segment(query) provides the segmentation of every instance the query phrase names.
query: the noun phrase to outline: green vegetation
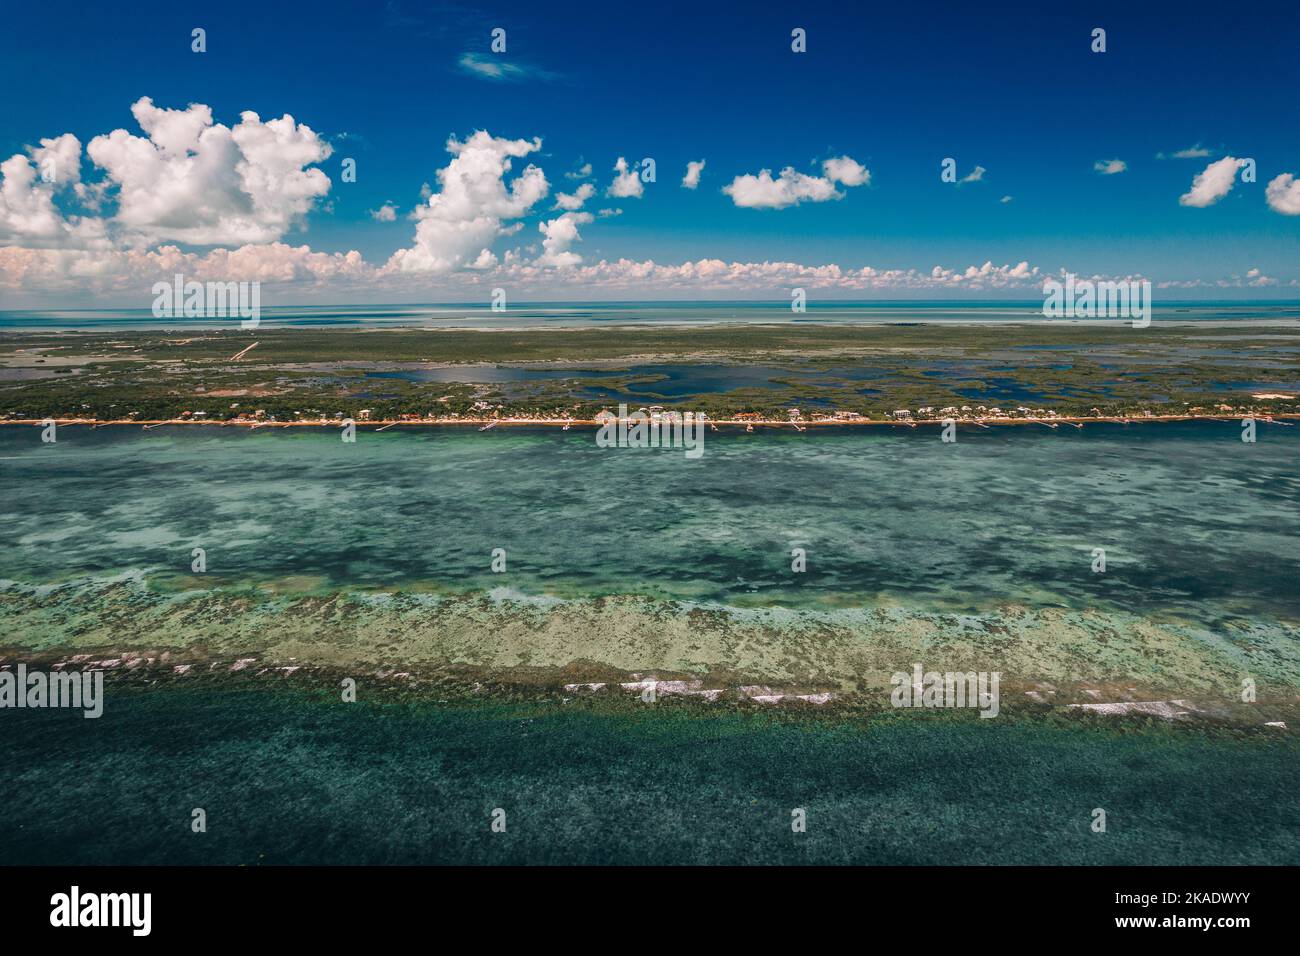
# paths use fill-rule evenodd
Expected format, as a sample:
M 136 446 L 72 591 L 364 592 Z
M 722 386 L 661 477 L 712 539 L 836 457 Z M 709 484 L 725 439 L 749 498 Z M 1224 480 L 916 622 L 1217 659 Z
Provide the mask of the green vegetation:
M 1286 328 L 1157 326 L 1146 329 L 1096 325 L 905 325 L 858 326 L 770 325 L 501 331 L 276 329 L 179 334 L 156 331 L 101 333 L 7 333 L 0 336 L 0 418 L 67 417 L 165 419 L 196 411 L 218 421 L 251 416 L 259 410 L 274 419 L 353 417 L 366 408 L 374 419 L 476 414 L 561 414 L 588 417 L 620 400 L 706 412 L 715 418 L 745 412 L 784 417 L 792 406 L 808 412 L 851 411 L 880 419 L 901 408 L 957 406 L 1050 409 L 1062 414 L 1211 411 L 1223 404 L 1268 413 L 1300 410 L 1300 330 Z M 767 379 L 687 393 L 655 391 L 663 377 L 644 366 L 688 363 L 763 366 Z M 377 371 L 407 373 L 438 366 L 471 364 L 566 368 L 573 376 L 494 383 L 422 381 L 371 375 Z M 1284 392 L 1292 399 L 1251 400 L 1251 392 Z

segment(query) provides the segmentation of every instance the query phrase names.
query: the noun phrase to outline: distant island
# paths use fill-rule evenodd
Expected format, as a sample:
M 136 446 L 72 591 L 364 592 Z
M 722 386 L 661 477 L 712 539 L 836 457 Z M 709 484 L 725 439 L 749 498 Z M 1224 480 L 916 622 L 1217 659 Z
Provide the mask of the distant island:
M 500 330 L 428 329 L 333 330 L 284 328 L 175 333 L 160 330 L 99 332 L 6 331 L 0 334 L 0 423 L 161 424 L 211 422 L 248 426 L 331 425 L 347 420 L 382 428 L 403 424 L 584 425 L 624 404 L 652 415 L 693 412 L 722 427 L 943 423 L 1012 424 L 1205 418 L 1290 418 L 1300 414 L 1300 329 L 1238 323 L 1206 328 L 1173 324 L 1146 329 L 1080 324 L 771 325 Z

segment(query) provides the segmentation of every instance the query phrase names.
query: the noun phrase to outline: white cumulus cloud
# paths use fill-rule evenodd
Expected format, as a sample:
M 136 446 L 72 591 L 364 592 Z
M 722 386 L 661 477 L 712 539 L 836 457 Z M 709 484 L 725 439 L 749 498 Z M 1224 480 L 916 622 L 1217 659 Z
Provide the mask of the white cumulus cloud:
M 614 167 L 616 177 L 606 191 L 606 195 L 617 198 L 638 198 L 643 195 L 644 187 L 638 172 L 634 169 L 630 169 L 625 158 L 620 156 Z
M 570 250 L 571 245 L 580 238 L 577 225 L 591 222 L 594 218 L 588 213 L 566 213 L 554 219 L 539 223 L 539 230 L 544 236 L 542 243 L 543 250 L 541 255 L 535 260 L 537 265 L 553 267 L 571 267 L 580 264 L 583 258 Z
M 823 164 L 824 175 L 829 179 L 849 187 L 859 186 L 868 183 L 870 179 L 870 171 L 848 156 L 844 156 L 826 160 Z
M 688 161 L 686 172 L 681 182 L 682 187 L 693 190 L 697 188 L 699 184 L 701 174 L 706 164 L 705 160 L 698 161 Z
M 81 176 L 81 144 L 77 137 L 69 132 L 54 138 L 41 138 L 39 147 L 31 150 L 32 160 L 42 172 L 42 177 L 50 180 L 56 189 L 70 187 L 79 195 L 83 195 Z
M 1198 208 L 1208 207 L 1223 198 L 1234 187 L 1239 161 L 1236 157 L 1229 156 L 1209 164 L 1201 173 L 1196 175 L 1188 192 L 1182 195 L 1179 200 L 1180 205 Z
M 40 147 L 28 147 L 29 157 L 19 153 L 0 163 L 0 240 L 20 241 L 30 246 L 43 247 L 103 245 L 106 241 L 104 222 L 96 216 L 64 215 L 53 200 L 57 191 L 69 189 L 88 211 L 97 210 L 103 191 L 102 184 L 87 185 L 80 179 L 81 143 L 73 134 L 64 134 L 58 137 L 40 139 Z
M 53 202 L 54 184 L 41 182 L 38 168 L 22 153 L 14 155 L 0 164 L 0 238 L 31 240 L 55 240 L 67 235 L 69 226 Z
M 426 204 L 416 208 L 417 225 L 414 246 L 395 252 L 385 268 L 398 271 L 444 273 L 463 268 L 484 269 L 496 265 L 497 259 L 489 248 L 494 239 L 508 231 L 502 222 L 526 215 L 536 203 L 547 195 L 549 186 L 542 170 L 531 163 L 506 186 L 505 178 L 512 168 L 512 161 L 541 149 L 541 140 L 511 140 L 495 137 L 481 129 L 462 143 L 452 136 L 445 146 L 454 159 L 436 174 L 441 190 L 429 196 Z
M 132 105 L 132 113 L 146 136 L 140 137 L 121 129 L 91 139 L 86 152 L 116 189 L 117 212 L 112 224 L 141 241 L 173 240 L 202 245 L 276 241 L 307 214 L 316 200 L 328 192 L 331 182 L 322 170 L 306 167 L 327 160 L 333 149 L 306 125 L 297 124 L 289 114 L 263 123 L 257 113 L 246 110 L 233 128 L 215 122 L 207 105 L 192 104 L 185 110 L 159 108 L 146 96 Z
M 1112 175 L 1124 172 L 1128 168 L 1126 162 L 1117 158 L 1109 160 L 1099 160 L 1094 163 L 1094 170 L 1103 175 Z
M 1283 173 L 1269 182 L 1266 188 L 1266 200 L 1269 207 L 1282 215 L 1300 215 L 1300 182 L 1290 173 Z
M 844 193 L 836 189 L 836 182 L 846 186 L 858 186 L 869 182 L 870 172 L 848 156 L 823 161 L 823 176 L 813 176 L 796 171 L 793 167 L 785 167 L 775 179 L 769 169 L 763 169 L 757 175 L 747 174 L 735 177 L 722 191 L 731 197 L 736 206 L 750 208 L 785 208 L 805 201 L 818 202 L 844 198 Z
M 574 193 L 568 194 L 557 192 L 554 209 L 569 211 L 575 211 L 581 209 L 585 202 L 595 194 L 595 186 L 589 183 L 582 183 Z
M 0 246 L 0 287 L 53 291 L 65 289 L 86 289 L 106 293 L 126 291 L 146 302 L 152 282 L 169 279 L 178 272 L 196 281 L 253 281 L 269 283 L 306 283 L 334 289 L 356 285 L 370 285 L 378 274 L 355 250 L 345 253 L 316 253 L 306 245 L 295 247 L 279 243 L 251 244 L 232 249 L 215 249 L 204 253 L 184 252 L 172 244 L 153 249 L 44 249 Z

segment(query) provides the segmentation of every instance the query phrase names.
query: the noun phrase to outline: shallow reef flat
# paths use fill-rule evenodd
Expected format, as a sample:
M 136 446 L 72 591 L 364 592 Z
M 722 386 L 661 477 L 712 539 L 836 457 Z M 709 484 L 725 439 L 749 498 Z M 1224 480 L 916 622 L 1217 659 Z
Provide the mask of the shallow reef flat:
M 954 445 L 915 433 L 734 436 L 709 439 L 698 462 L 670 449 L 604 449 L 576 432 L 362 434 L 352 446 L 326 434 L 64 431 L 57 444 L 43 445 L 32 431 L 0 428 L 0 464 L 8 481 L 0 534 L 0 643 L 9 659 L 190 668 L 328 668 L 370 677 L 382 673 L 589 694 L 655 680 L 664 692 L 864 707 L 887 700 L 892 674 L 911 670 L 999 672 L 1006 698 L 1031 708 L 1188 700 L 1182 711 L 1233 708 L 1247 679 L 1257 685 L 1261 706 L 1293 708 L 1300 683 L 1300 605 L 1293 586 L 1300 559 L 1298 427 L 1272 427 L 1248 445 L 1224 422 L 967 435 Z M 1286 713 L 1249 721 L 1287 722 Z
M 827 610 L 702 606 L 633 596 L 524 602 L 507 596 L 382 593 L 274 593 L 274 589 L 159 591 L 137 576 L 94 583 L 72 583 L 53 588 L 7 584 L 0 588 L 0 629 L 21 637 L 8 656 L 63 667 L 134 670 L 188 677 L 235 670 L 278 677 L 301 670 L 325 670 L 370 681 L 419 688 L 431 681 L 496 686 L 537 694 L 639 693 L 649 680 L 658 683 L 658 694 L 871 708 L 888 706 L 892 675 L 921 663 L 925 670 L 999 672 L 1006 706 L 1030 709 L 1182 698 L 1191 714 L 1214 715 L 1255 724 L 1292 717 L 1300 685 L 1300 629 L 1281 621 L 1260 619 L 1212 630 L 1188 620 L 1143 618 L 1128 613 L 1006 606 L 978 613 L 956 614 L 885 607 Z M 1260 706 L 1237 709 L 1244 676 L 1256 683 Z
M 1199 423 L 963 435 L 955 447 L 913 431 L 710 437 L 698 462 L 671 451 L 604 450 L 578 432 L 364 433 L 350 446 L 327 434 L 64 429 L 50 446 L 32 429 L 0 428 L 0 668 L 104 672 L 102 717 L 52 707 L 7 710 L 0 761 L 21 771 L 0 776 L 0 859 L 30 863 L 465 863 L 1292 864 L 1300 862 L 1296 776 L 1300 691 L 1298 428 L 1261 424 L 1258 444 L 1244 444 L 1231 423 Z M 924 671 L 1000 674 L 998 708 L 893 707 L 894 676 Z M 187 839 L 194 807 L 209 815 L 206 839 Z M 807 833 L 791 832 L 792 810 L 807 812 Z M 490 832 L 494 809 L 509 817 L 506 833 Z M 1091 830 L 1095 808 L 1109 815 L 1105 834 Z M 67 836 L 56 845 L 26 835 L 56 830 Z

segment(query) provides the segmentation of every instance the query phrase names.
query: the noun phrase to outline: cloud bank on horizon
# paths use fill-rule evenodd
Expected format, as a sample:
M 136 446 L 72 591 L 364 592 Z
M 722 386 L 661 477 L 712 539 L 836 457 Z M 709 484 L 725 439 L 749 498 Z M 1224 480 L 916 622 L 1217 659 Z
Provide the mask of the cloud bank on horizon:
M 507 139 L 479 128 L 463 139 L 451 134 L 444 146 L 450 157 L 408 218 L 415 222 L 412 239 L 381 262 L 367 261 L 358 251 L 324 252 L 282 241 L 292 231 L 305 229 L 310 216 L 329 216 L 332 180 L 320 166 L 335 153 L 327 139 L 289 114 L 266 121 L 246 110 L 232 126 L 215 121 L 211 107 L 194 102 L 183 109 L 160 107 L 145 95 L 130 107 L 142 135 L 120 128 L 95 136 L 84 146 L 72 132 L 45 139 L 0 163 L 0 288 L 38 294 L 78 289 L 106 292 L 148 287 L 176 271 L 201 280 L 282 283 L 328 290 L 372 289 L 377 293 L 433 288 L 457 295 L 508 283 L 522 294 L 546 290 L 677 295 L 694 291 L 768 295 L 795 285 L 843 292 L 1036 290 L 1050 272 L 1028 262 L 883 269 L 785 261 L 728 261 L 707 255 L 673 264 L 622 257 L 589 262 L 580 251 L 586 228 L 623 210 L 584 208 L 599 193 L 618 200 L 653 201 L 653 160 L 632 163 L 618 155 L 604 190 L 591 183 L 592 164 L 562 174 L 579 185 L 543 206 L 553 187 L 541 165 L 543 138 Z M 773 216 L 795 206 L 843 201 L 848 190 L 876 186 L 869 168 L 848 154 L 822 159 L 813 173 L 786 166 L 774 177 L 769 169 L 736 173 L 718 194 L 698 190 L 707 159 L 689 161 L 681 186 L 710 201 Z M 1245 161 L 1229 155 L 1207 164 L 1177 203 L 1200 210 L 1220 202 L 1233 188 Z M 1300 216 L 1300 180 L 1284 172 L 1267 183 L 1263 205 L 1281 216 Z M 1255 270 L 1225 280 L 1163 280 L 1162 287 L 1266 287 L 1280 282 Z M 1125 160 L 1097 160 L 1094 170 L 1108 177 L 1130 169 Z M 389 201 L 368 213 L 374 222 L 397 222 L 397 206 Z M 956 185 L 982 182 L 988 170 L 977 166 Z M 1210 153 L 1199 146 L 1172 153 L 1179 158 L 1202 158 Z M 533 216 L 537 221 L 532 243 L 524 230 Z

